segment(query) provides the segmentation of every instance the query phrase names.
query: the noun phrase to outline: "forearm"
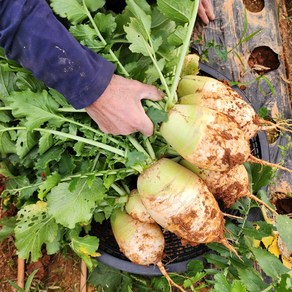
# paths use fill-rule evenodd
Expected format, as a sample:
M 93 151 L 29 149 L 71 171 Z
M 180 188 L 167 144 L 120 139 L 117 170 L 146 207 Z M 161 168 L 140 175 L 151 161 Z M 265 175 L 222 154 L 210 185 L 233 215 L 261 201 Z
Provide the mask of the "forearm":
M 95 53 L 82 46 L 69 34 L 67 30 L 55 17 L 45 0 L 0 0 L 0 46 L 4 47 L 6 53 L 9 58 L 16 60 L 19 64 L 28 69 L 39 79 L 43 81 L 46 85 L 57 90 L 65 96 L 68 101 L 76 108 L 82 108 L 88 106 L 98 98 L 104 91 L 108 85 L 112 77 L 114 70 L 114 65 L 110 63 Z

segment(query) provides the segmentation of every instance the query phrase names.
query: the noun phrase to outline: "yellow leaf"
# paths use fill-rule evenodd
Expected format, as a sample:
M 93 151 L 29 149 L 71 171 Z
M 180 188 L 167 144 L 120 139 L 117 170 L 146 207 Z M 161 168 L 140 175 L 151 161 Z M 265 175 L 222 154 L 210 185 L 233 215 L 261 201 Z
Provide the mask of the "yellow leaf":
M 94 252 L 90 253 L 86 248 L 82 247 L 80 247 L 79 250 L 80 253 L 86 256 L 96 257 L 100 256 L 100 253 L 96 252 Z
M 281 253 L 278 246 L 278 236 L 275 236 L 274 239 L 270 245 L 268 249 L 269 252 L 273 254 L 277 257 L 279 257 Z
M 253 246 L 257 248 L 260 246 L 261 241 L 259 240 L 253 240 Z
M 268 248 L 272 243 L 275 238 L 274 236 L 270 236 L 262 238 L 262 241 L 265 247 Z
M 292 258 L 290 257 L 291 258 L 286 258 L 286 257 L 282 255 L 282 261 L 283 265 L 287 267 L 288 269 L 292 269 Z

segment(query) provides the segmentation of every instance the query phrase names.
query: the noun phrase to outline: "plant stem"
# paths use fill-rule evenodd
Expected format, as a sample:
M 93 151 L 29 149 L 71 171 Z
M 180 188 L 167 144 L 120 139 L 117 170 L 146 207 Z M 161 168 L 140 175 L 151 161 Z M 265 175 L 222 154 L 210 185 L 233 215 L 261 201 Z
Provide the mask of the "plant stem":
M 169 106 L 173 105 L 177 100 L 176 92 L 180 78 L 181 72 L 183 67 L 185 56 L 186 56 L 188 51 L 189 51 L 190 41 L 193 31 L 198 11 L 199 3 L 200 1 L 196 0 L 198 1 L 194 1 L 194 5 L 192 11 L 192 16 L 189 22 L 188 27 L 186 38 L 186 40 L 183 44 L 180 50 L 180 55 L 178 63 L 176 69 L 176 71 L 172 84 L 170 97 L 171 99 L 168 103 Z
M 156 156 L 152 146 L 148 138 L 145 140 L 146 147 L 148 152 L 150 156 L 152 161 L 155 161 L 156 160 Z
M 86 110 L 84 109 L 77 109 L 79 110 L 72 108 L 74 107 L 61 107 L 63 108 L 59 108 L 58 111 L 61 112 L 77 113 L 84 112 L 85 114 Z
M 121 196 L 123 196 L 127 194 L 126 191 L 116 184 L 114 183 L 110 186 Z
M 72 140 L 74 140 L 100 148 L 123 157 L 127 156 L 126 155 L 125 151 L 115 148 L 106 144 L 95 141 L 85 138 L 79 136 L 66 133 L 59 131 L 48 129 L 40 128 L 36 128 L 32 130 L 36 131 L 50 133 L 58 136 L 68 138 Z
M 106 41 L 101 34 L 99 30 L 86 5 L 85 0 L 82 0 L 83 6 L 89 19 L 97 34 L 97 35 L 101 41 L 105 46 L 108 45 Z M 115 54 L 111 49 L 109 49 L 109 53 L 114 60 L 118 65 L 122 71 L 125 76 L 128 77 L 129 77 L 129 74 L 122 64 L 121 64 L 119 60 Z
M 129 141 L 136 149 L 137 150 L 140 152 L 141 152 L 146 155 L 147 158 L 150 159 L 151 159 L 151 157 L 143 147 L 139 144 L 137 140 L 130 135 L 127 136 L 127 137 Z

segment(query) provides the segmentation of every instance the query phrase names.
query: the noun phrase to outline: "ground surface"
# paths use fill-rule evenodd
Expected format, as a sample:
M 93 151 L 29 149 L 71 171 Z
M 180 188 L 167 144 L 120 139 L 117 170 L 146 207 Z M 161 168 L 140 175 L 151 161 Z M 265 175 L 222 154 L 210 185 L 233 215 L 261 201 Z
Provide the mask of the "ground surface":
M 42 260 L 33 265 L 27 265 L 26 275 L 32 272 L 34 268 L 38 268 L 39 272 L 34 281 L 34 286 L 37 287 L 37 291 L 78 291 L 80 275 L 80 262 L 70 254 L 65 257 L 59 254 L 52 257 L 45 256 Z M 0 291 L 7 292 L 14 291 L 8 281 L 8 280 L 17 281 L 17 257 L 12 236 L 0 244 Z M 286 13 L 282 11 L 282 15 L 280 17 L 280 25 L 283 42 L 283 48 L 286 54 L 287 82 L 291 82 L 292 62 L 292 3 L 290 0 L 286 0 Z M 12 209 L 5 213 L 0 204 L 0 218 L 12 215 L 15 210 Z M 262 1 L 246 0 L 245 2 L 250 3 L 254 9 L 257 9 L 256 5 Z M 4 185 L 4 181 L 0 179 L 0 193 L 2 188 Z

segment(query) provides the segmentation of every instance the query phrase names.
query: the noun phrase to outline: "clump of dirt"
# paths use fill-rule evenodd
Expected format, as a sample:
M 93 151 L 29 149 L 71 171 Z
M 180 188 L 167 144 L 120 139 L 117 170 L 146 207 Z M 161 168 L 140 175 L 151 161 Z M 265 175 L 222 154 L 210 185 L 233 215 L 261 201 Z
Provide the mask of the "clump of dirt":
M 263 0 L 243 0 L 243 2 L 245 6 L 248 11 L 256 13 L 261 11 L 263 10 L 265 5 L 265 1 Z
M 1 270 L 0 277 L 0 291 L 3 291 L 8 292 L 13 291 L 11 284 L 10 285 L 9 280 L 14 281 L 12 282 L 17 282 L 17 257 L 13 239 L 10 237 L 2 242 L 1 244 L 0 242 L 0 272 Z
M 263 74 L 273 70 L 275 70 L 280 66 L 280 62 L 277 54 L 270 48 L 266 46 L 259 46 L 252 51 L 248 60 L 248 65 L 254 70 L 260 74 Z
M 44 263 L 43 259 L 40 260 L 41 265 L 42 269 L 42 278 L 39 280 L 41 285 L 45 287 L 50 291 L 50 289 L 56 291 L 79 291 L 80 279 L 81 272 L 80 271 L 80 258 L 77 259 L 73 252 L 69 252 L 66 256 L 59 253 L 54 255 L 50 257 L 46 256 L 44 258 L 48 261 Z
M 8 292 L 13 291 L 9 280 L 16 282 L 17 280 L 17 260 L 16 249 L 14 243 L 13 237 L 8 237 L 7 239 L 0 243 L 0 272 L 1 270 L 0 277 L 0 291 Z M 3 210 L 2 205 L 1 198 L 0 201 L 0 220 L 5 217 L 15 216 L 16 209 L 13 205 L 9 210 Z M 0 196 L 5 187 L 6 178 L 0 174 Z

